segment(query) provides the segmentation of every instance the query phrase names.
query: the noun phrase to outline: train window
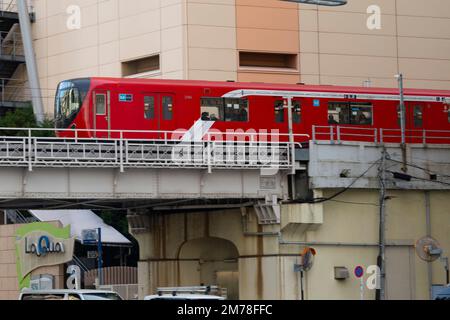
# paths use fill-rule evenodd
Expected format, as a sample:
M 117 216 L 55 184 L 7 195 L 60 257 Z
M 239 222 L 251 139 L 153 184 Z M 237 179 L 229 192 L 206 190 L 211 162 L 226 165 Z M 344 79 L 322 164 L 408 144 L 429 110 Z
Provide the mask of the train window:
M 450 106 L 447 111 L 448 117 L 448 121 L 450 124 Z
M 423 125 L 423 106 L 419 105 L 415 105 L 414 108 L 414 127 L 417 128 L 421 128 Z
M 348 113 L 349 108 L 348 103 L 329 103 L 328 114 L 328 123 L 331 124 L 347 124 L 350 122 L 349 115 L 349 111 Z
M 220 98 L 202 98 L 201 101 L 201 119 L 204 121 L 220 121 L 224 119 L 224 107 L 223 109 L 224 103 L 224 99 Z
M 96 94 L 95 98 L 96 108 L 96 114 L 99 115 L 105 115 L 106 113 L 106 95 L 104 94 Z
M 338 103 L 329 103 L 328 118 L 328 123 L 331 124 L 361 125 L 373 125 L 373 108 L 371 103 Z
M 301 123 L 302 119 L 302 110 L 300 102 L 296 101 L 294 101 L 293 104 L 293 122 L 294 124 L 298 124 Z
M 225 110 L 224 113 L 225 117 L 225 121 L 246 122 L 248 122 L 248 100 L 244 99 L 224 99 L 224 106 Z
M 284 101 L 279 100 L 275 102 L 274 112 L 275 110 L 275 122 L 278 123 L 283 123 L 285 120 L 285 114 Z M 299 101 L 294 100 L 293 103 L 293 124 L 297 124 L 301 123 L 301 106 Z
M 153 96 L 145 96 L 144 99 L 144 118 L 147 119 L 154 119 L 155 104 L 155 100 Z
M 173 118 L 173 98 L 170 96 L 165 96 L 162 98 L 163 110 L 163 119 L 166 120 L 172 120 Z
M 285 118 L 284 113 L 284 101 L 280 100 L 279 100 L 275 102 L 274 110 L 275 114 L 275 122 L 278 123 L 283 123 Z
M 351 124 L 358 125 L 373 125 L 372 121 L 373 117 L 372 112 L 372 104 L 368 103 L 351 103 L 350 106 L 350 113 L 351 111 L 350 118 Z
M 249 117 L 248 114 L 248 100 L 244 99 L 240 99 L 206 98 L 201 98 L 201 119 L 204 121 L 225 121 L 229 122 L 233 121 L 238 122 L 248 122 Z

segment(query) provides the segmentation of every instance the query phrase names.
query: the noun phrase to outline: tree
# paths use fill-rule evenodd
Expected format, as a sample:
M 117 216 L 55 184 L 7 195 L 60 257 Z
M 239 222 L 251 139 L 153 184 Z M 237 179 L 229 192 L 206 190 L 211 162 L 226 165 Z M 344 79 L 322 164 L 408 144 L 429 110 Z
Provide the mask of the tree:
M 13 110 L 7 112 L 4 116 L 0 117 L 0 128 L 43 128 L 47 129 L 54 128 L 54 124 L 53 120 L 45 119 L 43 123 L 39 125 L 37 123 L 31 106 L 24 108 L 17 108 Z M 5 136 L 27 136 L 28 132 L 25 130 L 0 130 L 0 135 Z M 55 137 L 55 132 L 51 130 L 46 130 L 44 131 L 33 131 L 32 136 L 49 137 Z

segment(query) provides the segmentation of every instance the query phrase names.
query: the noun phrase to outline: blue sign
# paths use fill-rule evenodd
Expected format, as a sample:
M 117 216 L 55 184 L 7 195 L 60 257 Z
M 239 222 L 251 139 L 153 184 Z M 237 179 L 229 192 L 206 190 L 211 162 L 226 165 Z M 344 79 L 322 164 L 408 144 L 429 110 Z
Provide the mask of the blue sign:
M 313 101 L 313 106 L 316 107 L 320 107 L 320 100 L 316 99 Z
M 355 276 L 358 278 L 359 278 L 363 277 L 364 273 L 364 268 L 361 266 L 357 266 L 354 271 Z
M 119 94 L 119 101 L 122 102 L 133 102 L 133 95 L 131 94 Z

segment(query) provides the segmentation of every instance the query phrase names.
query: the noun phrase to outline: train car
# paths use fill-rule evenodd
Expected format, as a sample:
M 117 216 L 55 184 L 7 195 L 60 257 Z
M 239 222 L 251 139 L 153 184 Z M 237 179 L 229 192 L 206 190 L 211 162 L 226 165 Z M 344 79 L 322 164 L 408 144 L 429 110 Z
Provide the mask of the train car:
M 400 122 L 399 93 L 397 89 L 333 86 L 314 86 L 306 85 L 170 80 L 99 78 L 95 77 L 63 81 L 58 86 L 55 104 L 56 127 L 59 136 L 71 138 L 76 130 L 79 136 L 102 139 L 119 137 L 119 131 L 125 131 L 120 135 L 125 138 L 148 139 L 162 138 L 162 134 L 154 131 L 180 132 L 191 129 L 200 121 L 208 124 L 208 129 L 223 132 L 234 130 L 241 132 L 257 132 L 268 130 L 285 135 L 289 134 L 288 115 L 285 96 L 293 97 L 292 121 L 296 142 L 305 142 L 305 135 L 317 138 L 362 141 L 397 141 L 400 136 Z M 428 133 L 429 143 L 442 143 L 441 133 L 450 131 L 450 91 L 417 89 L 405 89 L 406 125 L 408 142 L 422 142 L 423 132 Z

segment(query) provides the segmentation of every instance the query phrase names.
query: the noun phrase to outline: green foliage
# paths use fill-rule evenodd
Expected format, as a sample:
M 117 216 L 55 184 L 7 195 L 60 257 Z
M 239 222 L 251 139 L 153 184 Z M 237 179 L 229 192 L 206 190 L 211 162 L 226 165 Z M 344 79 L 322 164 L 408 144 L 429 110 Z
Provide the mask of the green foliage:
M 0 116 L 0 128 L 42 128 L 49 129 L 54 128 L 54 124 L 52 120 L 46 118 L 43 123 L 39 125 L 37 124 L 32 107 L 31 106 L 26 108 L 17 108 L 12 111 L 8 111 L 4 116 Z M 27 136 L 28 132 L 25 130 L 0 130 L 0 136 Z M 56 133 L 52 130 L 44 131 L 33 131 L 32 134 L 33 136 L 46 137 L 54 137 Z

